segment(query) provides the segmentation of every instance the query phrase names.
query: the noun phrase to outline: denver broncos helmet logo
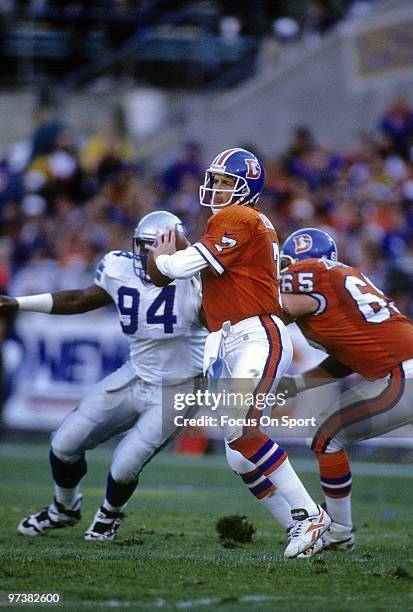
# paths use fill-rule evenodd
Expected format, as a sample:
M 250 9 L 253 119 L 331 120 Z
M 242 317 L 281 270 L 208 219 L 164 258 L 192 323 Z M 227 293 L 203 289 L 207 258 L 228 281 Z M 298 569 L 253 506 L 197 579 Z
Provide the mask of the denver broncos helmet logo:
M 306 252 L 312 249 L 313 243 L 312 237 L 308 234 L 301 234 L 301 235 L 293 237 L 294 243 L 295 253 L 298 254 Z
M 260 164 L 257 159 L 250 158 L 246 158 L 245 161 L 247 168 L 246 178 L 251 179 L 258 179 L 261 175 L 261 168 Z

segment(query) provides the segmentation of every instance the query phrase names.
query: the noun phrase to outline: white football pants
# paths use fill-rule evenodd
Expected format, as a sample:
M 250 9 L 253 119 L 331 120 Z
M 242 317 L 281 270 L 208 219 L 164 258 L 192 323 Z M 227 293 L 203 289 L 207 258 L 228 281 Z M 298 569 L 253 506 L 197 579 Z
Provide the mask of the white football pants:
M 292 358 L 292 344 L 286 328 L 280 319 L 274 315 L 264 315 L 246 319 L 234 325 L 225 322 L 222 329 L 209 335 L 205 344 L 204 368 L 216 382 L 219 390 L 244 394 L 245 397 L 253 395 L 265 403 L 265 396 L 269 393 L 275 393 L 277 384 L 290 365 Z M 220 422 L 225 440 L 231 442 L 242 436 L 245 429 L 243 425 L 250 417 L 259 415 L 251 404 L 246 405 L 237 399 L 229 405 L 222 404 L 219 411 Z M 262 405 L 261 414 L 268 414 L 268 407 Z M 232 416 L 236 423 L 227 423 Z
M 75 461 L 86 451 L 95 447 L 118 433 L 127 432 L 115 449 L 110 470 L 113 477 L 118 483 L 128 483 L 135 479 L 144 465 L 177 429 L 174 423 L 175 413 L 172 406 L 162 406 L 162 387 L 148 383 L 139 378 L 127 361 L 123 366 L 94 386 L 82 399 L 76 409 L 66 417 L 52 438 L 52 449 L 54 454 L 62 460 L 70 463 Z M 178 391 L 193 392 L 197 379 L 192 379 L 177 386 Z M 168 388 L 170 397 L 172 389 Z

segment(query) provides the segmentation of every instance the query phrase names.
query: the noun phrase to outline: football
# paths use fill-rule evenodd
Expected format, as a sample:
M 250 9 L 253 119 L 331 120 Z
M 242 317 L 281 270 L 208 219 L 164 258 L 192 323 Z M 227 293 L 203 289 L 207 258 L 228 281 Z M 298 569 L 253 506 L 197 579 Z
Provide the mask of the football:
M 148 272 L 152 282 L 157 286 L 161 287 L 169 284 L 174 280 L 166 276 L 161 273 L 156 265 L 154 257 L 151 250 L 148 257 Z M 175 229 L 176 251 L 183 250 L 190 246 L 190 243 L 182 232 L 176 229 Z M 155 241 L 154 246 L 157 246 L 157 241 Z

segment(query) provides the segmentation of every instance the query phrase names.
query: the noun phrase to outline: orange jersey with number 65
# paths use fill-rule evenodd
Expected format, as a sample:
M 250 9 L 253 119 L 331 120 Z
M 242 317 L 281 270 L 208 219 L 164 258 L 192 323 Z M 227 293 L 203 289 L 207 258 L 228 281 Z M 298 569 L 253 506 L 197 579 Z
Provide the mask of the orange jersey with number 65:
M 271 223 L 266 216 L 257 209 L 244 206 L 231 205 L 210 216 L 205 233 L 201 240 L 193 245 L 208 263 L 208 267 L 202 270 L 203 303 L 209 330 L 218 331 L 226 320 L 234 324 L 247 318 L 264 314 L 280 314 L 281 309 L 279 296 L 278 275 L 278 237 Z
M 341 362 L 368 379 L 374 379 L 384 376 L 393 368 L 405 360 L 413 357 L 413 324 L 408 318 L 401 314 L 394 303 L 387 297 L 366 277 L 357 269 L 343 264 L 322 259 L 308 259 L 290 265 L 283 274 L 281 280 L 281 292 L 286 293 L 301 293 L 313 296 L 318 300 L 319 306 L 315 313 L 299 318 L 296 322 L 307 339 L 323 347 Z

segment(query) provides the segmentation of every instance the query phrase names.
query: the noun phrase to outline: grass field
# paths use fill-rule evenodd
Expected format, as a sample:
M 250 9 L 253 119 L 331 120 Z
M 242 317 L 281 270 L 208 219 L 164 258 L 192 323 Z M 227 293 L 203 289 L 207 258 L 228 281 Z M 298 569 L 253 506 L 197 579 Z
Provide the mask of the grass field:
M 284 560 L 285 536 L 226 466 L 223 456 L 212 456 L 196 460 L 164 452 L 148 465 L 141 479 L 141 484 L 128 506 L 128 516 L 115 542 L 104 544 L 83 541 L 83 533 L 102 499 L 105 478 L 111 455 L 110 449 L 98 449 L 89 454 L 89 472 L 83 482 L 83 522 L 72 529 L 63 529 L 41 538 L 26 538 L 16 533 L 17 522 L 27 513 L 38 510 L 49 503 L 51 495 L 46 445 L 5 445 L 0 446 L 0 592 L 60 592 L 65 602 L 58 608 L 73 610 L 127 608 L 135 610 L 167 609 L 250 611 L 275 610 L 413 610 L 413 561 L 412 544 L 413 472 L 408 465 L 354 463 L 354 515 L 358 529 L 357 548 L 351 553 L 326 552 L 312 560 Z M 225 549 L 218 539 L 214 524 L 220 516 L 235 513 L 246 514 L 257 529 L 253 543 Z M 291 459 L 311 492 L 320 498 L 318 481 L 314 462 Z M 30 608 L 47 609 L 54 606 L 37 606 Z

